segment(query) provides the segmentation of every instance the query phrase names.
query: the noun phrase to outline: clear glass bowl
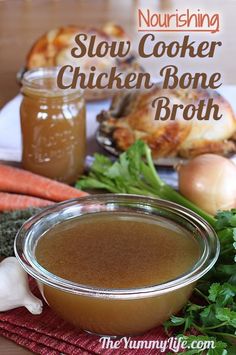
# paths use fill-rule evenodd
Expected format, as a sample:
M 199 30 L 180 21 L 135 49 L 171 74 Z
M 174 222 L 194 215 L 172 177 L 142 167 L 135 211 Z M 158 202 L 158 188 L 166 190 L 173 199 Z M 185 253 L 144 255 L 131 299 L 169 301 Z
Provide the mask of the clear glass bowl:
M 27 273 L 37 280 L 41 293 L 48 304 L 64 319 L 81 329 L 98 334 L 113 335 L 133 335 L 142 333 L 161 324 L 173 314 L 175 314 L 185 305 L 191 294 L 197 280 L 210 270 L 218 258 L 219 252 L 219 242 L 215 233 L 208 223 L 196 214 L 185 208 L 170 202 L 153 198 L 133 195 L 103 194 L 105 195 L 93 195 L 60 203 L 46 209 L 27 221 L 18 232 L 15 241 L 15 253 L 18 260 Z M 122 212 L 148 216 L 176 224 L 190 233 L 197 242 L 200 250 L 200 256 L 192 268 L 185 273 L 173 280 L 160 284 L 140 288 L 124 289 L 103 289 L 75 283 L 61 278 L 49 272 L 39 265 L 35 257 L 35 251 L 37 242 L 45 232 L 60 222 L 87 214 L 99 213 L 106 212 L 113 213 Z

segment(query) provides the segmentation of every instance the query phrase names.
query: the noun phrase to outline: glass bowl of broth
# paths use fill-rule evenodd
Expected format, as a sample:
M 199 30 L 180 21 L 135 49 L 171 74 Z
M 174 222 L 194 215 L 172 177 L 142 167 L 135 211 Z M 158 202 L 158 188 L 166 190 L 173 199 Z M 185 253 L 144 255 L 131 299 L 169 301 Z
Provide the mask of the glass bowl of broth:
M 176 204 L 154 198 L 132 195 L 103 194 L 105 195 L 93 195 L 57 204 L 42 211 L 26 222 L 18 232 L 15 242 L 15 254 L 21 265 L 37 282 L 43 298 L 54 311 L 65 320 L 82 330 L 101 335 L 134 335 L 143 333 L 161 324 L 185 305 L 190 297 L 197 280 L 209 271 L 216 261 L 219 253 L 219 242 L 215 233 L 208 223 L 191 211 Z

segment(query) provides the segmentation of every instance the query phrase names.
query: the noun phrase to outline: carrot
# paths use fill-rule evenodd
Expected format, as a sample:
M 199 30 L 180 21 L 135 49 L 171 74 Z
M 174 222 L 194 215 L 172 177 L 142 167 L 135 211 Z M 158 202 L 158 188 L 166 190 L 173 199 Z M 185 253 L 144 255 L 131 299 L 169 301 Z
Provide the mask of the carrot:
M 31 207 L 42 207 L 47 206 L 53 204 L 53 202 L 51 201 L 46 200 L 34 197 L 24 195 L 12 194 L 8 193 L 0 192 L 0 211 L 8 211 L 24 209 Z
M 75 188 L 69 186 L 63 183 L 58 182 L 41 176 L 22 169 L 0 164 L 0 191 L 17 193 L 40 197 L 46 199 L 54 201 L 63 201 L 69 199 L 84 196 L 88 194 Z

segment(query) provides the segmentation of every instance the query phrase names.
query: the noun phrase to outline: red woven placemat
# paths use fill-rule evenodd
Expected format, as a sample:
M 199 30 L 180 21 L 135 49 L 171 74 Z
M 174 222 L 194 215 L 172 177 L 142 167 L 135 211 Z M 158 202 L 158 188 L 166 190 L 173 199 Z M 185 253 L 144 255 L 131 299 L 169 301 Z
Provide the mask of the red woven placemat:
M 71 326 L 60 318 L 44 303 L 43 311 L 41 315 L 32 315 L 23 307 L 13 310 L 0 313 L 0 334 L 37 354 L 48 355 L 71 354 L 69 355 L 86 354 L 103 354 L 107 355 L 116 354 L 130 354 L 135 355 L 164 354 L 166 353 L 158 349 L 149 349 L 145 348 L 141 349 L 126 349 L 123 341 L 118 349 L 104 349 L 98 336 L 88 334 L 80 331 Z M 159 341 L 168 339 L 162 327 L 157 327 L 144 335 L 133 337 L 132 340 L 141 340 L 146 341 L 150 340 Z M 40 297 L 37 287 L 33 280 L 30 280 L 30 286 L 32 291 L 36 296 Z

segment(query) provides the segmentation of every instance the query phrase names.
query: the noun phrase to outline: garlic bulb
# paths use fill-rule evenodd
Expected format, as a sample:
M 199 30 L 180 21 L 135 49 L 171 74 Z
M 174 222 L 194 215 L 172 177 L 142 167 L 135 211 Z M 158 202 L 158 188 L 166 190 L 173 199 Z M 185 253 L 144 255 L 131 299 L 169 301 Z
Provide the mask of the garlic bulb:
M 34 296 L 31 292 L 29 288 L 28 282 L 28 278 L 27 274 L 20 265 L 15 257 L 9 257 L 0 262 L 0 311 L 5 311 L 19 307 L 23 306 L 27 308 L 32 314 L 41 314 L 43 305 L 41 300 Z

